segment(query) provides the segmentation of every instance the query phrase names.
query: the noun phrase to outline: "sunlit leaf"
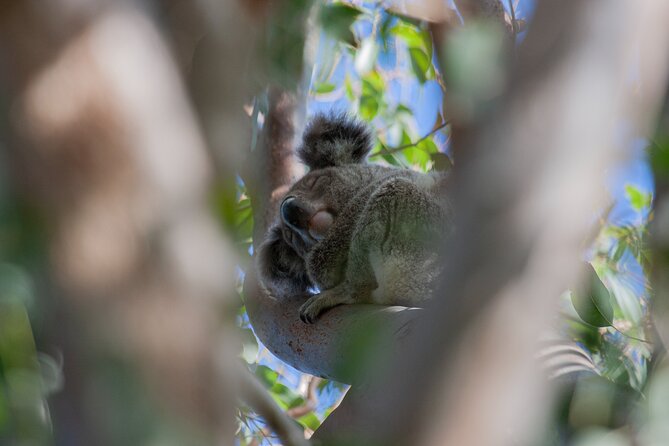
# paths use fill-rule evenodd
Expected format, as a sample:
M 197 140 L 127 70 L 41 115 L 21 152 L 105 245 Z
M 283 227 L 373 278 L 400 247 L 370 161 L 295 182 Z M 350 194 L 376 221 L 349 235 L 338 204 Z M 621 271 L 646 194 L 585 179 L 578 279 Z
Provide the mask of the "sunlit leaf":
M 371 95 L 363 95 L 360 100 L 359 112 L 361 117 L 367 121 L 371 121 L 376 115 L 379 109 L 379 104 L 375 96 Z
M 631 206 L 638 212 L 644 209 L 649 208 L 652 200 L 652 193 L 645 193 L 641 191 L 636 187 L 630 184 L 625 184 L 625 192 L 626 196 L 630 202 Z
M 424 170 L 427 164 L 430 160 L 430 154 L 414 146 L 408 148 L 403 151 L 405 157 L 410 164 L 417 166 Z
M 606 271 L 603 277 L 611 293 L 621 312 L 621 316 L 625 319 L 636 325 L 641 321 L 643 313 L 639 297 L 632 288 L 631 289 L 629 284 L 625 283 L 621 275 Z
M 391 28 L 390 32 L 395 35 L 403 39 L 408 48 L 419 48 L 425 50 L 431 49 L 431 39 L 428 47 L 428 40 L 425 33 L 417 27 L 403 21 L 399 21 L 395 26 Z
M 399 21 L 390 31 L 403 40 L 408 48 L 412 71 L 421 84 L 430 78 L 434 76 L 434 70 L 431 77 L 429 75 L 432 65 L 431 61 L 432 57 L 432 39 L 431 35 L 428 31 L 402 21 Z
M 365 91 L 379 95 L 382 95 L 385 91 L 385 82 L 383 78 L 377 71 L 371 71 L 362 78 L 363 92 L 364 95 Z
M 344 80 L 344 87 L 346 96 L 349 101 L 353 102 L 355 98 L 355 96 L 352 83 L 348 75 Z
M 426 53 L 422 50 L 418 48 L 410 48 L 409 50 L 411 62 L 412 69 L 414 74 L 421 84 L 426 82 L 427 78 L 427 72 L 430 67 L 431 60 Z
M 321 422 L 318 418 L 313 412 L 310 412 L 297 419 L 300 424 L 305 427 L 315 431 L 320 426 Z
M 318 94 L 324 94 L 329 93 L 335 90 L 337 86 L 331 83 L 323 82 L 325 83 L 318 83 L 314 86 L 313 91 Z
M 428 137 L 423 140 L 417 144 L 417 148 L 418 148 L 426 153 L 430 154 L 434 154 L 438 152 L 439 152 L 439 150 L 437 146 L 434 142 L 431 137 Z

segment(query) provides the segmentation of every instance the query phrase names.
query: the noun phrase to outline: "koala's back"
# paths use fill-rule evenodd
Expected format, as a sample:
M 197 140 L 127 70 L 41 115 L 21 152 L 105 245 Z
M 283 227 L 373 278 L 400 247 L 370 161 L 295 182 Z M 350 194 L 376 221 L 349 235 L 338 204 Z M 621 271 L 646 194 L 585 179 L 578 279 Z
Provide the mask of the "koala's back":
M 447 218 L 447 207 L 436 191 L 437 175 L 423 174 L 404 169 L 384 168 L 380 169 L 376 166 L 355 166 L 364 169 L 371 169 L 373 180 L 366 184 L 361 184 L 357 193 L 344 209 L 324 239 L 316 245 L 307 258 L 307 269 L 314 283 L 321 289 L 330 289 L 346 280 L 356 282 L 362 288 L 371 288 L 369 296 L 359 296 L 360 300 L 372 301 L 376 303 L 414 305 L 428 297 L 430 288 L 437 271 L 435 247 Z
M 438 273 L 437 248 L 450 227 L 448 205 L 441 199 L 440 186 L 443 176 L 439 174 L 423 174 L 409 170 L 367 164 L 365 160 L 372 147 L 372 136 L 365 124 L 341 115 L 318 115 L 310 123 L 296 152 L 311 171 L 293 185 L 282 202 L 276 219 L 259 250 L 257 263 L 262 284 L 275 296 L 292 295 L 316 288 L 321 292 L 308 299 L 300 310 L 301 320 L 311 323 L 324 311 L 336 305 L 360 302 L 374 302 L 391 305 L 416 305 L 430 297 L 432 285 Z

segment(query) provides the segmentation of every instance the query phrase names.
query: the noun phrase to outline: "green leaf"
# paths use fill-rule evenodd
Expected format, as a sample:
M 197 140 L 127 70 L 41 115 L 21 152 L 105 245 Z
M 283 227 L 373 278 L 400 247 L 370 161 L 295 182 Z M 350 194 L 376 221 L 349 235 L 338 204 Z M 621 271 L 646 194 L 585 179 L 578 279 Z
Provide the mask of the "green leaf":
M 412 109 L 403 104 L 399 104 L 396 108 L 395 112 L 396 116 L 400 115 L 404 116 L 413 117 L 413 113 Z
M 262 365 L 258 365 L 255 370 L 255 374 L 267 388 L 271 388 L 276 382 L 278 378 L 278 373 L 270 368 L 266 366 Z
M 374 96 L 370 95 L 365 95 L 361 97 L 360 102 L 359 112 L 362 118 L 367 121 L 371 121 L 375 117 L 378 112 L 379 104 L 377 100 Z
M 445 172 L 451 169 L 453 165 L 451 160 L 446 154 L 439 152 L 435 153 L 432 153 L 430 156 L 433 162 L 433 170 L 439 171 L 441 172 Z
M 636 187 L 630 184 L 625 184 L 625 192 L 626 196 L 630 202 L 631 206 L 638 212 L 646 208 L 650 207 L 652 199 L 652 193 L 645 193 L 641 191 Z
M 304 402 L 303 398 L 295 393 L 294 391 L 282 383 L 276 382 L 269 390 L 270 394 L 277 403 L 281 407 L 285 410 L 302 405 Z
M 323 82 L 325 83 L 319 83 L 314 86 L 313 91 L 317 94 L 324 94 L 329 93 L 335 90 L 337 86 L 331 83 Z
M 418 148 L 426 153 L 430 154 L 434 154 L 439 152 L 437 145 L 434 142 L 431 137 L 428 137 L 417 144 L 417 148 Z
M 417 27 L 405 22 L 400 21 L 389 31 L 393 34 L 401 38 L 409 48 L 417 48 L 427 50 L 431 48 L 431 38 L 427 40 L 425 33 Z M 426 34 L 429 38 L 429 33 Z
M 344 85 L 346 96 L 349 101 L 354 101 L 355 97 L 353 86 L 351 80 L 347 75 L 344 81 Z
M 418 27 L 401 21 L 391 29 L 392 33 L 400 38 L 405 42 L 408 49 L 412 67 L 412 71 L 421 84 L 434 76 L 434 72 L 431 61 L 433 49 L 432 48 L 432 37 L 429 31 L 421 29 Z
M 312 411 L 297 419 L 298 422 L 303 426 L 314 431 L 321 425 L 321 422 L 314 412 Z
M 638 296 L 633 288 L 624 279 L 620 274 L 616 274 L 608 270 L 603 276 L 611 292 L 611 295 L 617 304 L 623 318 L 631 322 L 635 325 L 639 324 L 643 315 L 643 312 L 640 301 L 640 296 Z
M 425 83 L 427 79 L 427 72 L 430 67 L 431 63 L 430 59 L 426 53 L 422 50 L 418 48 L 410 48 L 409 51 L 412 69 L 414 74 L 421 84 Z
M 364 12 L 356 7 L 348 4 L 340 3 L 333 3 L 324 6 L 321 10 L 319 19 L 325 33 L 338 40 L 353 46 L 356 45 L 355 37 L 352 31 L 352 26 L 358 16 Z
M 381 95 L 385 92 L 385 81 L 377 71 L 371 71 L 362 78 L 363 94 L 367 93 Z
M 425 170 L 427 164 L 430 160 L 430 154 L 416 147 L 409 147 L 403 151 L 406 159 L 411 164 L 415 166 L 419 166 L 421 169 Z
M 589 265 L 588 289 L 582 290 L 578 290 L 572 293 L 572 303 L 577 313 L 582 320 L 588 324 L 598 327 L 603 327 L 610 326 L 613 319 L 613 308 L 611 304 L 611 298 L 608 289 L 606 288 L 593 268 Z
M 650 152 L 650 162 L 656 177 L 664 179 L 669 179 L 669 135 L 665 133 L 657 138 L 656 142 L 652 144 Z

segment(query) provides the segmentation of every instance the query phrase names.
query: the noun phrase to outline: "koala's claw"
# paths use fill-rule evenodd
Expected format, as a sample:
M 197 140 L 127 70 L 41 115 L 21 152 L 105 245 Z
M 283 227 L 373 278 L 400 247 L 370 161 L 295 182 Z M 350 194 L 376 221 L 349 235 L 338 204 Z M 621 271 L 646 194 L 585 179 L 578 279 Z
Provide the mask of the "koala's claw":
M 300 312 L 300 318 L 304 323 L 309 324 L 314 324 L 323 309 L 316 298 L 312 297 L 300 307 L 299 314 Z

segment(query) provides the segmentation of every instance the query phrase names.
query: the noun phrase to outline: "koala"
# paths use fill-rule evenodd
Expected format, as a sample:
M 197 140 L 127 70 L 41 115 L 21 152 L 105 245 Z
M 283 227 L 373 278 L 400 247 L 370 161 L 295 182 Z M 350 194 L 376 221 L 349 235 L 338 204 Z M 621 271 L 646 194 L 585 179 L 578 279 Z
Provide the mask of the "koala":
M 449 207 L 439 192 L 444 173 L 425 174 L 408 170 L 365 163 L 372 146 L 372 135 L 364 124 L 346 115 L 317 115 L 308 124 L 296 154 L 309 169 L 308 173 L 292 185 L 281 202 L 276 220 L 272 225 L 258 251 L 257 266 L 260 281 L 273 296 L 281 296 L 318 291 L 309 298 L 300 309 L 300 317 L 304 323 L 314 323 L 323 311 L 340 304 L 371 303 L 390 305 L 418 306 L 431 296 L 432 287 L 440 271 L 437 253 L 440 242 L 450 231 Z

